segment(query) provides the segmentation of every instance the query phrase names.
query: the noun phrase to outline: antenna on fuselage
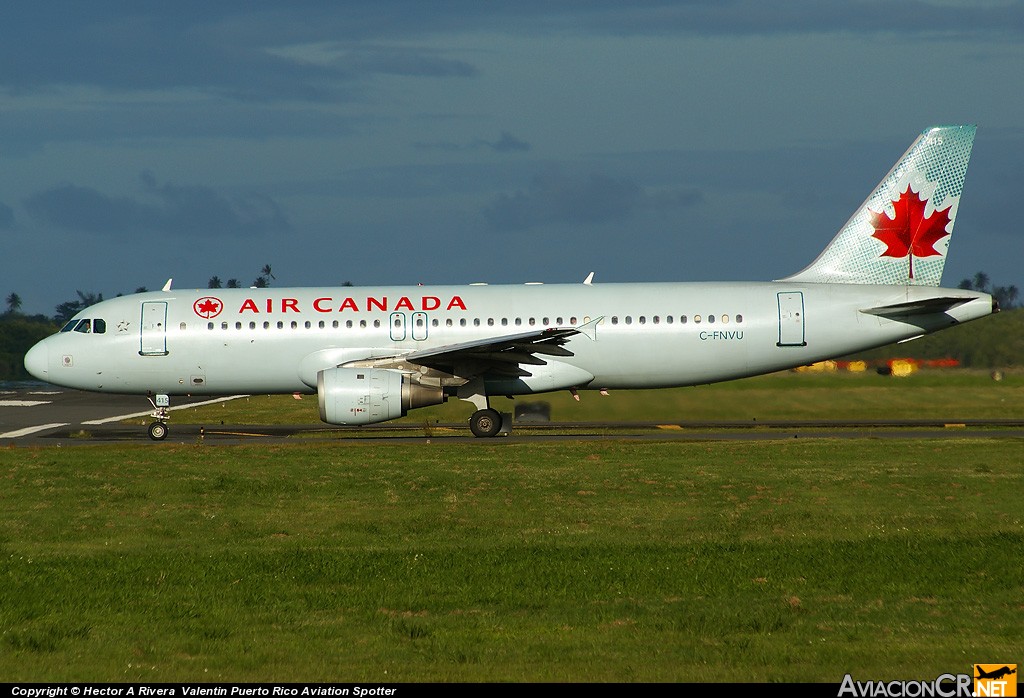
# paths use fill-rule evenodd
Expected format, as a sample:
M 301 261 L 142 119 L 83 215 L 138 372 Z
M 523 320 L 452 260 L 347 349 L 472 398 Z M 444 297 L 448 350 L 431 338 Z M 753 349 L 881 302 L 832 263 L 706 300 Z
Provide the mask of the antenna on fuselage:
M 593 280 L 595 272 L 591 271 L 583 282 L 584 285 L 592 285 Z
M 169 278 L 165 284 L 162 289 L 163 292 L 167 292 L 171 291 L 171 289 L 173 278 Z

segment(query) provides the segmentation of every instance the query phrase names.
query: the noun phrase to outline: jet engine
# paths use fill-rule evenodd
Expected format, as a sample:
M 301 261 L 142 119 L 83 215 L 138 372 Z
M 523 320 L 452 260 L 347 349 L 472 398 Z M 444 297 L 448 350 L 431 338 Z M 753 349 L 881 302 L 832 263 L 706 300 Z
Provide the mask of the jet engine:
M 404 416 L 410 409 L 443 403 L 446 399 L 442 388 L 412 383 L 406 375 L 394 370 L 366 368 L 352 368 L 339 367 L 319 371 L 317 375 L 317 386 L 320 417 L 326 423 L 341 425 L 360 425 L 381 422 Z

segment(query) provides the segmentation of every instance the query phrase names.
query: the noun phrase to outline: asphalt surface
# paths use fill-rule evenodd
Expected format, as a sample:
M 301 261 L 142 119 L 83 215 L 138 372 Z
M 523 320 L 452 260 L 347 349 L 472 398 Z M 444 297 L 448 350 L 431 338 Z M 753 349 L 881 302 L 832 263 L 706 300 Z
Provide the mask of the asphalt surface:
M 357 428 L 321 424 L 273 426 L 176 424 L 173 413 L 175 409 L 232 398 L 173 398 L 168 438 L 161 442 L 151 441 L 144 426 L 122 424 L 125 419 L 146 417 L 153 411 L 145 397 L 90 393 L 39 385 L 17 385 L 0 388 L 0 447 L 64 446 L 120 442 L 145 443 L 158 447 L 163 443 L 243 443 L 281 441 L 300 435 L 305 442 L 312 439 L 401 443 L 418 443 L 439 439 L 452 442 L 501 443 L 612 439 L 701 441 L 774 440 L 800 438 L 904 438 L 921 439 L 950 437 L 987 439 L 1024 438 L 1024 420 L 971 420 L 967 419 L 846 421 L 826 420 L 781 421 L 682 421 L 671 423 L 575 423 L 521 422 L 508 435 L 485 440 L 472 437 L 466 424 L 433 425 L 428 433 L 423 425 L 384 424 Z

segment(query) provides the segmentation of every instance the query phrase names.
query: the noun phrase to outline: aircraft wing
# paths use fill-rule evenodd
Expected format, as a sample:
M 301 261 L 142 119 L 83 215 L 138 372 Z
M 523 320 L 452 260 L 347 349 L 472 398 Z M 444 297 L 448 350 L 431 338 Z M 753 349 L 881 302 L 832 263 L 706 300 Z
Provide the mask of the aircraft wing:
M 490 373 L 504 375 L 531 375 L 519 365 L 543 365 L 547 363 L 537 355 L 566 357 L 574 354 L 563 346 L 572 336 L 580 334 L 581 330 L 573 328 L 545 328 L 527 332 L 481 339 L 411 352 L 394 359 L 431 368 L 455 375 L 478 374 Z

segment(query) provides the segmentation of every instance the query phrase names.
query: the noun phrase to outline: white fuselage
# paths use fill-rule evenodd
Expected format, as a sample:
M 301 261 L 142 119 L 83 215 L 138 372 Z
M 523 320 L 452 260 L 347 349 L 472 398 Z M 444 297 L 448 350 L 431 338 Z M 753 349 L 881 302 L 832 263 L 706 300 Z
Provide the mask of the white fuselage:
M 318 372 L 341 364 L 552 327 L 580 327 L 592 323 L 592 331 L 572 336 L 564 346 L 573 356 L 544 359 L 564 375 L 593 375 L 580 389 L 671 387 L 707 383 L 772 372 L 899 341 L 991 314 L 991 297 L 971 291 L 914 286 L 769 282 L 761 283 L 655 283 L 554 285 L 180 290 L 140 294 L 108 300 L 82 311 L 77 317 L 103 321 L 104 332 L 63 331 L 42 341 L 25 356 L 30 373 L 51 383 L 86 390 L 120 393 L 184 395 L 315 392 Z M 536 379 L 489 385 L 488 394 L 512 394 L 570 387 L 552 368 L 524 366 Z M 964 299 L 963 303 L 943 313 L 884 317 L 864 310 L 936 297 Z

